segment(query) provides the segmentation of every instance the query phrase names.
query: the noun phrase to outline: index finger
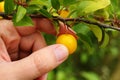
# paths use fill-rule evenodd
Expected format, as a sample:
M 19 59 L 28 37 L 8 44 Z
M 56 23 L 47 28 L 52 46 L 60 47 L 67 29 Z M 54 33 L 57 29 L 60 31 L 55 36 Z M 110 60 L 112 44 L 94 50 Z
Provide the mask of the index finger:
M 33 19 L 33 21 L 34 25 L 32 26 L 17 26 L 16 29 L 21 36 L 27 36 L 35 32 L 36 32 L 36 19 Z

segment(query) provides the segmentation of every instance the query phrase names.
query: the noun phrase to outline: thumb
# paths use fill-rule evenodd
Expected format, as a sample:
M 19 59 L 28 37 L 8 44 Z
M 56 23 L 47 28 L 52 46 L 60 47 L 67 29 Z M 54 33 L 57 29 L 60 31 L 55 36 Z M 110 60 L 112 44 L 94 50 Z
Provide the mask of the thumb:
M 35 52 L 28 57 L 18 61 L 13 62 L 12 65 L 15 68 L 12 68 L 12 70 L 14 73 L 12 74 L 16 75 L 14 76 L 20 80 L 29 80 L 34 79 L 40 76 L 41 76 L 46 73 L 53 69 L 63 62 L 67 57 L 68 56 L 68 52 L 67 48 L 62 45 L 58 44 L 50 46 L 49 46 L 39 50 Z

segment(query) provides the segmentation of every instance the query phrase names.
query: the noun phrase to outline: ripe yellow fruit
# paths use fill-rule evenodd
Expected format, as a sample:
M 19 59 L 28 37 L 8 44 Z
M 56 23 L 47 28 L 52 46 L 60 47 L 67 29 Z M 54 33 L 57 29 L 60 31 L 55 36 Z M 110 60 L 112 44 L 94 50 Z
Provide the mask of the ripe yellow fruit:
M 1 2 L 0 3 L 0 12 L 4 12 L 4 1 L 3 1 Z
M 59 36 L 58 37 L 56 41 L 57 44 L 62 44 L 66 46 L 68 48 L 69 54 L 72 54 L 77 48 L 77 41 L 75 37 L 73 35 L 69 34 L 63 34 Z
M 62 18 L 67 18 L 69 14 L 69 11 L 65 10 L 61 10 L 59 13 Z

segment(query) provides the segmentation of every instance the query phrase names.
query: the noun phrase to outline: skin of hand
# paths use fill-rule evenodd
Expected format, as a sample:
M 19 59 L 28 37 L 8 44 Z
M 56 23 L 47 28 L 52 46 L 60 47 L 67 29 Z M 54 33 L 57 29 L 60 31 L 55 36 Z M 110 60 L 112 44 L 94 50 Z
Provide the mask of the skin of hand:
M 46 43 L 43 37 L 38 29 L 39 25 L 38 26 L 36 22 L 40 22 L 35 20 L 33 20 L 34 24 L 34 27 L 14 27 L 14 26 L 11 20 L 0 20 L 0 80 L 46 80 L 47 78 L 47 73 L 55 68 L 59 65 L 64 61 L 67 59 L 68 55 L 68 51 L 66 47 L 62 45 L 58 44 L 50 45 L 51 46 L 46 46 Z

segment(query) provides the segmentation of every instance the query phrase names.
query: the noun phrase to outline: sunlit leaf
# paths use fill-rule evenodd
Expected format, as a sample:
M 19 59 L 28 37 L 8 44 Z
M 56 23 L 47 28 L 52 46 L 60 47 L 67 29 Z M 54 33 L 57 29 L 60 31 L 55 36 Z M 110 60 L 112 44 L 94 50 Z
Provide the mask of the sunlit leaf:
M 103 41 L 100 47 L 103 48 L 107 46 L 109 42 L 109 36 L 105 31 Z
M 108 20 L 109 18 L 109 14 L 107 10 L 108 9 L 99 9 L 101 10 L 97 10 L 94 14 L 96 16 L 100 18 L 104 18 L 102 19 Z
M 90 26 L 90 27 L 94 34 L 97 38 L 99 42 L 102 40 L 103 34 L 102 29 L 100 27 L 93 25 Z
M 93 72 L 82 72 L 81 74 L 85 79 L 90 80 L 100 80 L 99 76 L 95 73 Z
M 33 23 L 31 18 L 25 15 L 19 22 L 16 22 L 15 17 L 16 19 L 16 15 L 14 15 L 13 20 L 15 26 L 33 26 Z
M 81 1 L 81 3 L 79 5 L 77 11 L 78 9 L 78 15 L 79 15 L 83 14 L 81 15 L 86 14 L 93 12 L 97 10 L 102 9 L 108 6 L 109 4 L 110 6 L 110 0 L 98 0 L 96 1 Z
M 42 0 L 31 0 L 29 3 L 29 5 L 46 5 L 46 1 Z
M 16 22 L 18 22 L 25 16 L 27 11 L 26 10 L 24 7 L 20 6 L 18 6 L 18 10 L 16 14 Z

